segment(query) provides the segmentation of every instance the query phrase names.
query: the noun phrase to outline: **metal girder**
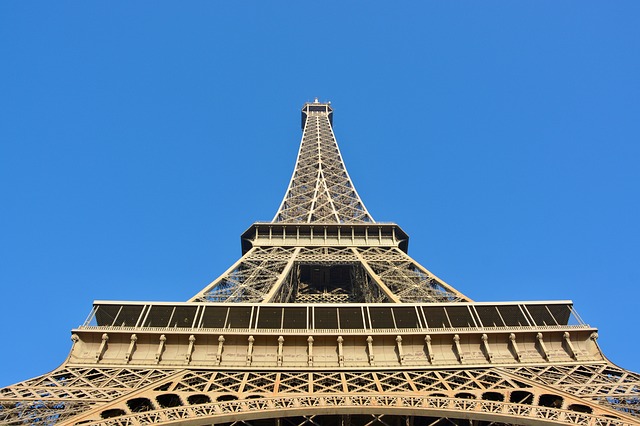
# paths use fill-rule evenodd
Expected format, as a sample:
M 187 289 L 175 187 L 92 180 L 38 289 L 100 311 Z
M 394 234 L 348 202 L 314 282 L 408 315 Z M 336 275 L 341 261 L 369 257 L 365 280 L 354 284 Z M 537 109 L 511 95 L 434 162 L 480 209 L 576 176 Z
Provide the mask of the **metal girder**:
M 236 372 L 183 370 L 147 386 L 120 396 L 107 403 L 102 403 L 62 423 L 71 425 L 80 422 L 117 425 L 150 423 L 169 424 L 178 420 L 192 424 L 221 423 L 229 420 L 228 415 L 233 412 L 235 421 L 247 421 L 270 418 L 269 414 L 262 412 L 256 413 L 256 408 L 280 410 L 279 416 L 368 413 L 457 418 L 464 412 L 464 418 L 499 421 L 516 424 L 584 424 L 615 425 L 638 424 L 638 420 L 626 413 L 616 411 L 596 398 L 586 398 L 573 395 L 554 385 L 545 384 L 500 368 L 476 369 L 471 368 L 403 372 L 385 371 L 339 372 L 264 372 L 254 371 Z
M 301 249 L 300 247 L 297 247 L 292 254 L 289 260 L 280 274 L 276 281 L 272 286 L 268 293 L 263 297 L 263 302 L 272 302 L 276 293 L 280 290 L 296 259 Z

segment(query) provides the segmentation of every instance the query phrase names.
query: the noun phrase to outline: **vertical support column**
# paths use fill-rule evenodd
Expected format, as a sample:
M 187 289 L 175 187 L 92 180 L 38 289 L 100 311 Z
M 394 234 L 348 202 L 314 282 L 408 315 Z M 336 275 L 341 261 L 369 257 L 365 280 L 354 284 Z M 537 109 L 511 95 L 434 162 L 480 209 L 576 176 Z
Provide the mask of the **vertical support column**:
M 74 333 L 71 337 L 72 343 L 72 347 L 70 353 L 72 354 L 76 345 L 80 339 L 78 335 Z
M 252 362 L 252 357 L 253 347 L 255 340 L 255 339 L 251 334 L 248 338 L 248 345 L 246 362 L 246 366 L 250 366 Z
M 309 336 L 307 340 L 308 344 L 308 366 L 313 366 L 313 346 L 314 340 L 312 336 Z
M 395 338 L 398 352 L 399 361 L 401 365 L 404 365 L 404 356 L 402 344 L 402 337 L 399 335 Z
M 107 348 L 107 342 L 108 344 L 109 337 L 107 333 L 102 334 L 102 340 L 99 348 L 95 356 L 95 363 L 99 362 L 102 358 Z
M 597 340 L 599 336 L 597 332 L 592 332 L 589 338 L 590 345 L 589 352 L 593 353 L 595 352 L 599 352 L 599 349 L 597 344 Z
M 456 353 L 457 358 L 460 363 L 463 363 L 464 356 L 463 355 L 460 343 L 460 338 L 458 334 L 455 334 L 453 338 L 454 345 Z
M 283 347 L 284 339 L 282 335 L 278 337 L 277 342 L 278 340 L 277 360 L 277 364 L 278 366 L 282 366 L 283 362 Z
M 344 359 L 343 346 L 343 342 L 344 340 L 342 336 L 338 336 L 337 340 L 338 346 L 338 358 L 339 366 L 342 367 L 344 366 Z
M 426 335 L 424 341 L 425 339 L 426 350 L 428 359 L 431 364 L 433 364 L 434 358 L 434 354 L 431 343 L 431 337 L 430 335 Z
M 519 362 L 521 361 L 521 357 L 519 349 L 516 340 L 516 335 L 512 332 L 509 336 L 510 343 L 516 360 Z
M 216 356 L 216 365 L 220 365 L 221 363 L 221 359 L 223 350 L 223 346 L 225 341 L 225 339 L 223 335 L 220 335 L 218 339 L 219 345 L 218 343 L 218 348 Z
M 487 334 L 482 334 L 481 339 L 484 351 L 488 361 L 492 363 L 493 356 L 488 342 L 488 338 Z
M 373 366 L 375 365 L 373 349 L 373 339 L 371 335 L 369 335 L 366 340 L 367 344 L 368 352 L 369 363 L 372 367 Z
M 189 344 L 187 352 L 185 356 L 185 361 L 188 365 L 190 363 L 196 339 L 194 335 L 190 335 L 189 340 Z
M 167 339 L 165 335 L 163 334 L 162 334 L 159 339 L 159 343 L 158 348 L 156 352 L 155 357 L 156 364 L 159 364 L 164 349 L 165 343 Z
M 549 357 L 543 338 L 543 334 L 539 332 L 536 336 L 537 341 L 540 349 L 545 360 L 549 361 Z
M 569 332 L 565 332 L 563 335 L 563 339 L 566 346 L 567 351 L 572 358 L 577 361 L 578 359 L 577 353 L 571 341 Z
M 137 336 L 136 334 L 132 334 L 130 340 L 130 345 L 129 345 L 127 353 L 125 355 L 125 363 L 129 363 L 130 360 L 133 353 L 134 352 L 137 340 Z

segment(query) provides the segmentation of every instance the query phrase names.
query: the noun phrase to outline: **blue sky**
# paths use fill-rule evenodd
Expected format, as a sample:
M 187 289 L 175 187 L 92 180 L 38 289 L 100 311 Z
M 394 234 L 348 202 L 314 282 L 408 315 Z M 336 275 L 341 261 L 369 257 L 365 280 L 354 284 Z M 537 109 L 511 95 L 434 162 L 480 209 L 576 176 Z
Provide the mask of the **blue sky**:
M 426 267 L 476 301 L 572 299 L 584 320 L 600 330 L 600 343 L 611 361 L 640 372 L 636 341 L 640 245 L 640 144 L 640 3 L 628 1 L 444 2 L 278 2 L 69 2 L 5 1 L 0 3 L 0 283 L 0 317 L 4 350 L 0 351 L 0 387 L 44 373 L 61 364 L 70 349 L 70 330 L 84 322 L 94 299 L 185 301 L 226 269 L 240 254 L 240 234 L 256 220 L 271 220 L 289 182 L 300 138 L 300 106 L 316 96 L 332 102 L 335 112 L 334 127 L 347 167 L 363 200 L 376 220 L 397 222 L 411 237 L 409 253 Z

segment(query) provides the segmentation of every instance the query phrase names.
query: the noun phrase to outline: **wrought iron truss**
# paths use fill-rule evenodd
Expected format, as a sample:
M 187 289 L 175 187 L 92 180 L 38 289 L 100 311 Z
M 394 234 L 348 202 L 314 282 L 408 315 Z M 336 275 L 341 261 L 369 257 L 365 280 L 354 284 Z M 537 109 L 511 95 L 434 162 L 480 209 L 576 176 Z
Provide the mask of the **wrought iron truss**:
M 323 301 L 330 302 L 347 301 L 384 302 L 445 302 L 470 300 L 434 275 L 397 247 L 272 247 L 261 247 L 257 246 L 248 251 L 236 264 L 192 299 L 190 301 L 231 302 L 249 302 L 255 303 L 268 302 Z M 358 288 L 337 288 L 329 289 L 330 293 L 344 295 L 331 298 L 296 298 L 298 288 L 311 285 L 300 280 L 300 267 L 330 267 L 338 265 L 346 266 L 351 274 L 360 274 L 361 278 L 349 280 Z M 322 283 L 323 288 L 316 290 L 318 294 L 327 293 L 323 290 L 328 284 Z
M 256 426 L 275 425 L 373 425 L 522 424 L 625 425 L 640 424 L 640 375 L 610 364 L 598 346 L 596 330 L 579 319 L 570 301 L 493 303 L 475 302 L 430 272 L 407 254 L 408 236 L 397 224 L 375 222 L 360 199 L 347 172 L 332 129 L 332 106 L 317 101 L 305 104 L 302 111 L 303 136 L 293 175 L 279 210 L 271 222 L 254 224 L 242 234 L 242 258 L 188 301 L 177 303 L 96 301 L 87 322 L 72 331 L 72 349 L 60 368 L 48 374 L 0 389 L 0 424 L 118 425 L 165 424 Z
M 355 222 L 374 222 L 357 193 L 344 165 L 332 128 L 332 110 L 329 104 L 314 103 L 305 105 L 303 109 L 303 134 L 298 156 L 291 181 L 281 205 L 273 221 L 278 222 L 306 222 L 310 223 Z
M 3 390 L 2 397 L 6 398 L 10 392 L 22 400 L 20 404 L 5 405 L 2 413 L 8 424 L 49 423 L 56 419 L 61 424 L 123 425 L 128 424 L 169 423 L 187 419 L 198 420 L 200 424 L 233 422 L 239 420 L 251 424 L 252 420 L 310 415 L 338 414 L 343 416 L 357 413 L 447 418 L 459 421 L 466 418 L 520 424 L 578 424 L 614 425 L 637 424 L 636 420 L 610 408 L 621 399 L 637 397 L 640 384 L 640 376 L 604 363 L 506 368 L 480 368 L 394 371 L 375 370 L 363 371 L 222 371 L 189 369 L 175 370 L 171 375 L 166 371 L 142 369 L 66 368 Z M 631 415 L 638 415 L 632 403 L 626 407 Z

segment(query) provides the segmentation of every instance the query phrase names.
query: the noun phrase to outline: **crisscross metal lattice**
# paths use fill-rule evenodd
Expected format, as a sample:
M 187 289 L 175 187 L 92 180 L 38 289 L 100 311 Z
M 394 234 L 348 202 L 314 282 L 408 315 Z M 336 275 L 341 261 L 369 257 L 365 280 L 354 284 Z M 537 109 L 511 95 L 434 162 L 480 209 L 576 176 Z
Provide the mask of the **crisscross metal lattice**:
M 362 202 L 348 174 L 338 147 L 329 118 L 329 111 L 307 112 L 300 149 L 292 178 L 281 205 L 273 221 L 278 222 L 315 222 L 319 223 L 344 222 L 373 222 L 373 219 Z

